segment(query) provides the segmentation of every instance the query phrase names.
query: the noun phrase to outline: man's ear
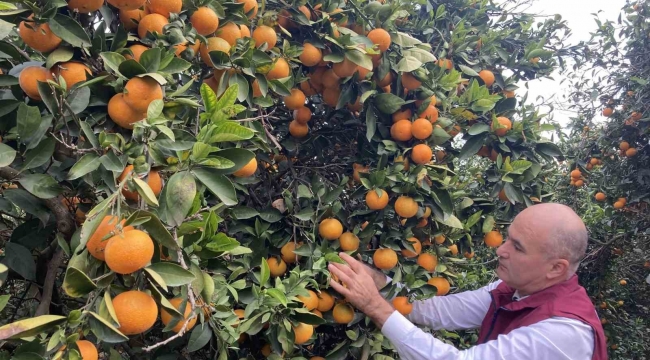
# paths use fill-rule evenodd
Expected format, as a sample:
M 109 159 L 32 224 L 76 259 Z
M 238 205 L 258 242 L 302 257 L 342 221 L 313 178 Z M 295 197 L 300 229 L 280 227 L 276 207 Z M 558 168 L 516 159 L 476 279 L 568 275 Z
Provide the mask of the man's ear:
M 568 272 L 570 268 L 569 260 L 563 259 L 558 259 L 554 261 L 551 269 L 547 274 L 547 278 L 550 280 L 560 278 L 566 278 Z

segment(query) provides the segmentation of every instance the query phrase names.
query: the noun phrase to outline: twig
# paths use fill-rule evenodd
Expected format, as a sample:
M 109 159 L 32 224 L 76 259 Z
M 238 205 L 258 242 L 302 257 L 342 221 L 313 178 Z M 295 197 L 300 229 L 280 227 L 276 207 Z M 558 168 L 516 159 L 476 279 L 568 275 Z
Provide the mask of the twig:
M 49 309 L 52 298 L 54 288 L 54 284 L 56 280 L 57 276 L 58 269 L 62 262 L 64 258 L 64 254 L 62 249 L 59 246 L 56 251 L 48 263 L 46 276 L 43 284 L 43 288 L 40 302 L 36 310 L 35 316 L 39 316 L 49 314 Z

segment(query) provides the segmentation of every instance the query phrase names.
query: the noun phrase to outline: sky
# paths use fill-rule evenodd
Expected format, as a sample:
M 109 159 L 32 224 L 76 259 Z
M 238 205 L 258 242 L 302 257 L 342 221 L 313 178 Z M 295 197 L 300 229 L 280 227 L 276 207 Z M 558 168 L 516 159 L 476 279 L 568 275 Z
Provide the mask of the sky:
M 538 0 L 525 12 L 546 15 L 560 14 L 564 20 L 568 21 L 568 25 L 572 30 L 572 34 L 568 41 L 572 44 L 578 44 L 582 39 L 586 41 L 590 39 L 590 32 L 595 30 L 597 25 L 592 14 L 597 13 L 599 17 L 602 21 L 607 20 L 615 21 L 618 17 L 621 9 L 625 4 L 625 0 Z M 539 96 L 543 96 L 549 98 L 557 93 L 563 93 L 567 88 L 566 84 L 559 85 L 563 77 L 558 74 L 553 75 L 554 80 L 547 79 L 539 80 L 534 80 L 529 82 L 528 97 L 529 101 L 534 101 Z M 567 124 L 572 113 L 563 111 L 556 108 L 553 112 L 553 120 L 563 125 Z M 561 100 L 561 96 L 556 96 L 555 100 Z M 521 83 L 520 89 L 526 90 Z

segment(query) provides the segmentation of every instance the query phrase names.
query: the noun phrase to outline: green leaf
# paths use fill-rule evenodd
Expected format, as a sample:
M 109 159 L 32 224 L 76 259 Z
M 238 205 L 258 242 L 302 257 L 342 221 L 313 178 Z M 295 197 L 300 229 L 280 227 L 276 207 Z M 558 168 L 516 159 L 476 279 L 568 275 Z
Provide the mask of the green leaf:
M 483 223 L 482 228 L 482 233 L 486 234 L 494 229 L 495 219 L 492 215 L 487 215 Z
M 0 143 L 0 167 L 5 167 L 11 165 L 11 164 L 15 159 L 16 155 L 16 151 L 11 147 L 3 143 Z
M 159 206 L 158 200 L 157 200 L 156 196 L 153 191 L 147 183 L 137 177 L 134 177 L 133 180 L 136 186 L 137 192 L 142 196 L 146 203 L 150 206 Z
M 160 69 L 160 71 L 166 73 L 171 74 L 175 74 L 183 72 L 191 67 L 191 63 L 183 59 L 176 57 L 174 57 L 167 65 Z
M 458 156 L 459 160 L 464 160 L 476 154 L 483 145 L 488 135 L 487 133 L 482 133 L 482 134 L 470 137 L 466 142 L 462 148 Z
M 120 64 L 127 60 L 123 55 L 115 52 L 104 52 L 99 55 L 102 59 L 104 64 L 107 68 L 112 70 L 119 75 L 124 76 L 120 73 L 119 68 Z
M 68 174 L 68 180 L 73 180 L 78 178 L 97 169 L 101 163 L 99 160 L 99 156 L 95 153 L 86 153 L 80 158 L 78 162 L 73 165 Z
M 227 235 L 223 233 L 219 233 L 210 238 L 210 242 L 205 245 L 208 249 L 214 252 L 222 252 L 229 251 L 237 247 L 241 244 L 236 240 L 227 236 Z
M 253 208 L 248 207 L 244 206 L 239 206 L 231 209 L 231 212 L 235 219 L 239 220 L 243 220 L 252 218 L 259 215 L 259 212 Z
M 549 142 L 545 143 L 538 143 L 536 146 L 536 151 L 552 157 L 559 157 L 563 155 L 561 150 L 560 150 L 558 146 L 553 143 Z
M 158 262 L 150 265 L 149 268 L 158 273 L 168 286 L 179 286 L 186 285 L 190 283 L 195 279 L 195 275 L 191 272 L 182 268 L 181 266 L 174 263 L 168 262 Z
M 369 142 L 370 142 L 376 131 L 377 114 L 375 113 L 374 108 L 375 107 L 369 107 L 366 112 L 366 137 Z
M 14 76 L 8 75 L 0 75 L 0 87 L 11 86 L 20 84 L 19 83 L 18 78 Z
M 413 48 L 409 49 L 403 49 L 401 53 L 405 56 L 409 56 L 413 58 L 418 60 L 424 64 L 425 63 L 432 62 L 436 61 L 436 57 L 432 54 L 430 50 L 427 50 L 419 48 Z
M 49 161 L 54 152 L 55 146 L 55 140 L 52 138 L 46 138 L 45 140 L 41 141 L 37 147 L 31 150 L 26 153 L 25 159 L 22 170 L 26 170 L 38 167 L 44 164 Z
M 236 102 L 239 90 L 239 86 L 237 84 L 233 84 L 226 89 L 216 104 L 217 110 L 225 107 L 234 105 Z
M 471 126 L 467 133 L 470 135 L 477 135 L 485 132 L 489 132 L 490 130 L 490 126 L 486 124 L 482 123 L 477 123 Z
M 115 172 L 119 171 L 121 172 L 124 168 L 126 164 L 125 157 L 120 158 L 112 151 L 108 151 L 107 153 L 99 158 L 100 163 L 103 165 L 106 170 Z
M 28 146 L 33 141 L 39 142 L 43 134 L 38 131 L 40 127 L 42 120 L 39 108 L 21 103 L 18 108 L 16 119 L 16 127 L 20 141 Z M 40 133 L 40 138 L 35 138 L 35 133 Z
M 226 142 L 231 142 L 251 139 L 255 133 L 253 130 L 243 126 L 233 121 L 222 121 L 214 125 L 215 129 L 212 134 L 209 140 L 208 139 L 209 143 Z
M 407 33 L 401 32 L 397 31 L 399 32 L 392 33 L 391 36 L 391 40 L 402 47 L 411 47 L 422 43 L 423 42 L 419 40 Z
M 52 315 L 44 315 L 42 316 L 38 316 L 17 321 L 0 327 L 0 340 L 13 339 L 29 338 L 37 335 L 63 323 L 68 319 L 64 316 Z
M 366 69 L 371 70 L 373 69 L 373 66 L 371 58 L 361 51 L 357 49 L 347 50 L 344 56 L 354 63 Z
M 231 206 L 237 204 L 238 201 L 235 189 L 231 181 L 226 176 L 222 175 L 215 169 L 203 168 L 196 168 L 191 171 L 199 181 L 205 185 L 210 192 L 216 196 L 226 205 Z
M 92 315 L 88 319 L 89 324 L 90 328 L 93 333 L 100 341 L 108 343 L 117 343 L 127 341 L 128 337 L 123 334 L 110 323 L 105 319 L 99 315 L 91 311 L 86 311 L 86 313 Z
M 374 101 L 375 105 L 379 111 L 385 114 L 392 114 L 400 109 L 405 103 L 403 99 L 397 96 L 390 93 L 383 93 L 375 96 Z
M 8 295 L 4 295 L 0 296 L 0 311 L 2 311 L 4 309 L 8 302 L 11 296 L 12 295 L 6 294 Z
M 166 283 L 162 277 L 159 274 L 149 267 L 145 267 L 144 270 L 160 287 L 166 291 L 168 291 L 168 288 Z
M 187 348 L 187 352 L 190 353 L 201 349 L 208 344 L 212 336 L 212 332 L 210 326 L 207 324 L 200 324 L 192 330 L 188 342 Z
M 75 298 L 81 297 L 86 295 L 95 290 L 97 286 L 83 271 L 76 268 L 72 266 L 69 266 L 66 271 L 62 287 L 68 296 Z
M 175 251 L 179 248 L 177 243 L 169 231 L 165 227 L 158 217 L 152 213 L 144 210 L 140 210 L 133 214 L 139 218 L 148 218 L 150 219 L 141 225 L 149 234 L 153 239 L 162 245 L 171 250 Z
M 478 77 L 479 75 L 476 71 L 469 67 L 461 64 L 458 64 L 458 65 L 462 72 L 470 76 L 474 77 Z
M 49 175 L 45 174 L 29 174 L 20 178 L 19 182 L 25 189 L 37 197 L 44 199 L 49 199 L 57 196 L 64 190 L 55 179 Z
M 207 113 L 211 114 L 215 112 L 218 108 L 217 107 L 217 101 L 218 103 L 217 97 L 213 90 L 205 83 L 203 83 L 200 88 L 201 96 Z
M 288 305 L 288 301 L 285 294 L 281 291 L 280 290 L 275 288 L 271 288 L 266 290 L 267 294 L 279 301 L 282 305 L 286 307 Z
M 188 172 L 181 172 L 175 174 L 169 179 L 167 185 L 166 200 L 168 205 L 173 205 L 173 207 L 167 207 L 168 214 L 167 221 L 171 226 L 178 226 L 182 224 L 189 211 L 192 206 L 196 193 L 196 183 L 193 176 Z
M 58 13 L 51 19 L 50 19 L 48 23 L 53 33 L 68 43 L 76 47 L 91 47 L 91 42 L 89 36 L 78 22 L 71 18 L 62 14 Z
M 407 56 L 403 57 L 397 65 L 396 68 L 397 71 L 406 72 L 411 72 L 416 70 L 422 67 L 423 63 L 415 57 L 407 55 Z
M 22 245 L 8 241 L 5 245 L 5 257 L 3 263 L 11 269 L 27 280 L 35 280 L 36 272 L 36 264 L 29 249 Z
M 4 197 L 23 210 L 28 213 L 37 216 L 44 226 L 45 226 L 49 219 L 51 214 L 40 199 L 36 198 L 28 192 L 22 189 L 4 189 Z
M 147 70 L 139 63 L 134 59 L 128 59 L 119 64 L 119 72 L 124 76 L 130 79 L 139 75 L 147 74 Z
M 160 99 L 154 99 L 149 105 L 147 111 L 147 118 L 152 119 L 158 118 L 162 113 L 164 106 L 164 102 Z M 173 132 L 172 134 L 172 141 L 173 139 Z
M 453 228 L 462 229 L 464 228 L 462 223 L 456 216 L 452 215 L 451 215 L 446 219 L 442 219 L 436 218 L 436 220 L 448 226 Z
M 72 48 L 63 46 L 60 46 L 49 54 L 46 61 L 45 67 L 49 69 L 53 67 L 57 63 L 66 62 L 72 59 L 74 55 L 74 52 Z
M 159 70 L 161 57 L 161 48 L 151 48 L 144 51 L 141 55 L 139 61 L 140 65 L 148 72 L 155 72 Z
M 261 264 L 260 283 L 263 287 L 266 284 L 270 277 L 270 269 L 266 258 L 261 258 Z M 270 261 L 274 261 L 272 257 Z

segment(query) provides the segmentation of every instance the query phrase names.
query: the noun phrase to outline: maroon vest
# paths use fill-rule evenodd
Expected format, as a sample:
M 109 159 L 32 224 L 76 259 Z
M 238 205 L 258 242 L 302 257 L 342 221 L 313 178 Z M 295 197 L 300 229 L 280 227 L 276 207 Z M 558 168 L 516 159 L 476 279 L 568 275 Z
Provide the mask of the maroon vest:
M 579 285 L 577 276 L 575 275 L 568 280 L 545 289 L 531 295 L 520 301 L 513 300 L 515 289 L 508 286 L 503 282 L 499 284 L 495 290 L 491 291 L 492 303 L 481 325 L 479 337 L 479 343 L 484 343 L 488 341 L 497 339 L 498 335 L 507 334 L 513 330 L 521 327 L 528 326 L 553 317 L 563 317 L 577 320 L 590 325 L 594 332 L 594 350 L 592 360 L 604 360 L 608 359 L 606 342 L 603 329 L 593 305 L 584 288 Z

